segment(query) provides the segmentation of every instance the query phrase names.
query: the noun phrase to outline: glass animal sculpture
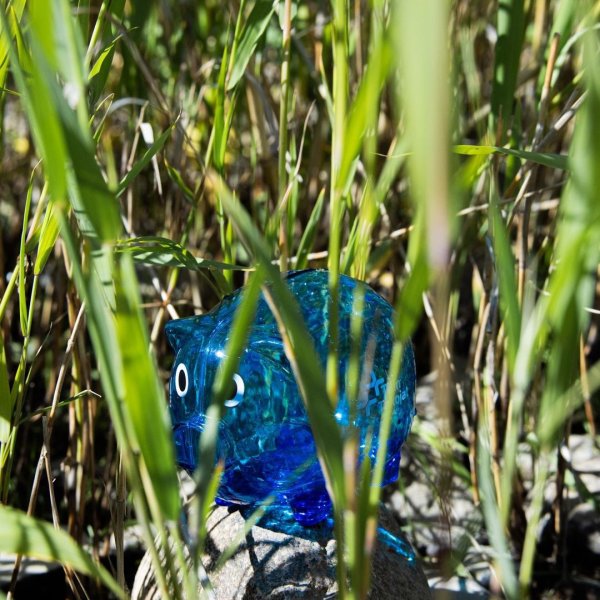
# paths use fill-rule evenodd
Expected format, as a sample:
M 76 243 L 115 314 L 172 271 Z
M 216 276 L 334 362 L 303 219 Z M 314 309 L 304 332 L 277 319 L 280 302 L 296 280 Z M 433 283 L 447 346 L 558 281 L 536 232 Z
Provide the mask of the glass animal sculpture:
M 216 453 L 224 468 L 216 499 L 218 504 L 238 507 L 244 515 L 250 514 L 267 499 L 271 500 L 260 524 L 271 529 L 315 539 L 328 537 L 332 526 L 332 505 L 317 456 L 315 443 L 303 401 L 286 355 L 276 321 L 265 299 L 261 294 L 247 344 L 232 382 L 219 429 Z M 170 405 L 178 464 L 191 473 L 196 469 L 199 440 L 203 430 L 215 375 L 224 355 L 234 315 L 243 294 L 238 289 L 207 314 L 171 321 L 166 326 L 167 337 L 176 355 L 170 382 Z M 367 451 L 374 464 L 378 446 L 378 434 L 385 394 L 393 341 L 393 310 L 391 305 L 369 287 L 364 284 L 363 330 L 360 343 L 360 356 L 363 372 L 354 425 L 359 431 L 361 461 Z M 328 351 L 329 305 L 328 272 L 321 270 L 290 271 L 286 278 L 287 285 L 297 301 L 321 362 L 325 367 Z M 400 376 L 396 381 L 392 421 L 384 470 L 383 485 L 398 479 L 401 446 L 407 437 L 415 411 L 414 400 L 416 375 L 412 345 L 406 344 Z M 345 386 L 352 341 L 350 326 L 357 280 L 341 275 L 339 291 L 339 399 L 333 415 L 343 430 L 350 427 L 351 412 Z M 380 538 L 410 561 L 414 560 L 412 549 L 388 532 L 380 531 Z

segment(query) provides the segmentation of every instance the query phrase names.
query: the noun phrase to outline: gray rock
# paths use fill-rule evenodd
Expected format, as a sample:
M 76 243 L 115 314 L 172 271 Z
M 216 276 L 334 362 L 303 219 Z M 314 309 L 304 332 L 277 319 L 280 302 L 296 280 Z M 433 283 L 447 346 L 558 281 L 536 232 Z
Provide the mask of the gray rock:
M 253 527 L 235 552 L 217 573 L 215 568 L 220 556 L 239 537 L 245 523 L 239 512 L 230 512 L 222 507 L 216 509 L 209 518 L 208 527 L 207 553 L 203 561 L 217 600 L 256 600 L 265 598 L 285 600 L 292 598 L 332 599 L 337 597 L 335 540 L 324 544 L 268 530 L 257 526 Z M 412 565 L 382 544 L 378 543 L 375 551 L 372 576 L 371 597 L 378 600 L 425 600 L 431 597 L 426 577 L 418 564 Z M 137 573 L 132 593 L 132 599 L 160 598 L 151 571 L 149 557 L 145 556 Z M 384 509 L 380 518 L 383 526 L 395 535 L 403 536 L 392 515 Z
M 567 518 L 567 528 L 566 533 L 568 562 L 584 573 L 597 577 L 600 573 L 600 514 L 589 504 L 581 503 L 570 512 Z

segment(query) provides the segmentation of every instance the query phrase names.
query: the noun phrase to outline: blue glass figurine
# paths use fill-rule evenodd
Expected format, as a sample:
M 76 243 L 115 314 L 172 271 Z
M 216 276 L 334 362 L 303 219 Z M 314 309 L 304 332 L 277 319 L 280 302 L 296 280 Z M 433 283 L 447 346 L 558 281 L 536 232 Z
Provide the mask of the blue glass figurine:
M 220 426 L 216 453 L 225 466 L 216 499 L 219 504 L 236 506 L 250 510 L 259 506 L 269 495 L 274 498 L 263 521 L 271 528 L 297 534 L 298 527 L 330 526 L 331 502 L 327 492 L 306 410 L 285 352 L 275 319 L 263 296 L 261 296 L 247 346 L 240 358 L 239 367 L 233 379 Z M 241 299 L 241 290 L 237 290 L 205 315 L 172 321 L 165 326 L 168 339 L 176 354 L 170 384 L 170 403 L 178 464 L 191 473 L 196 468 L 199 443 L 216 371 L 223 357 L 235 311 Z M 393 308 L 365 284 L 363 332 L 361 339 L 362 392 L 359 396 L 355 426 L 359 429 L 361 458 L 370 442 L 369 454 L 374 461 L 378 446 L 377 439 L 393 342 Z M 286 282 L 296 299 L 323 366 L 328 353 L 329 295 L 327 270 L 304 270 L 288 272 Z M 405 349 L 401 373 L 396 385 L 394 409 L 384 474 L 384 485 L 397 480 L 401 447 L 408 434 L 414 414 L 415 370 L 413 350 L 409 343 Z M 343 428 L 349 426 L 350 410 L 345 391 L 345 380 L 351 348 L 350 325 L 355 290 L 359 282 L 347 276 L 340 276 L 339 370 L 340 394 L 334 417 Z

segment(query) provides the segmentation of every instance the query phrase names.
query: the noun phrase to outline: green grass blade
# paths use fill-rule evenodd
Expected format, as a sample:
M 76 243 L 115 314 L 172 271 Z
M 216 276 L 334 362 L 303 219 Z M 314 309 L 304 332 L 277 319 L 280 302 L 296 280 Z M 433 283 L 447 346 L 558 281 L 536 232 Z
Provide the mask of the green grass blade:
M 19 310 L 21 333 L 24 338 L 27 334 L 27 325 L 28 317 L 26 291 L 25 270 L 25 249 L 31 202 L 34 180 L 34 171 L 31 176 L 28 187 L 21 234 L 21 238 L 19 254 L 19 281 L 18 285 L 19 299 Z
M 242 77 L 251 58 L 255 53 L 257 45 L 264 34 L 268 26 L 275 9 L 275 4 L 270 0 L 257 0 L 253 8 L 245 22 L 235 54 L 232 58 L 233 62 L 230 68 L 230 72 L 226 87 L 226 91 L 231 91 L 236 87 Z
M 8 440 L 13 408 L 8 378 L 8 374 L 2 329 L 0 327 L 0 443 L 5 444 Z
M 15 37 L 19 35 L 19 24 L 21 20 L 25 5 L 25 0 L 14 0 L 6 4 L 6 18 L 0 21 L 0 100 L 2 96 L 8 72 L 11 37 Z M 3 124 L 0 122 L 0 132 L 3 128 Z
M 496 123 L 501 117 L 504 124 L 503 128 L 505 132 L 513 112 L 513 103 L 517 82 L 517 77 L 524 38 L 525 28 L 525 15 L 524 0 L 504 0 L 498 4 L 497 23 L 497 34 L 496 51 L 494 67 L 494 77 L 491 102 L 492 114 Z
M 199 491 L 198 498 L 203 498 L 211 477 L 211 472 L 214 466 L 214 458 L 219 424 L 224 404 L 226 391 L 229 383 L 232 379 L 247 341 L 260 293 L 260 289 L 264 276 L 259 268 L 250 278 L 239 307 L 235 314 L 225 354 L 226 359 L 221 363 L 216 375 L 213 387 L 213 400 L 207 411 L 206 428 L 200 440 L 200 458 L 195 476 Z
M 214 121 L 213 129 L 212 133 L 213 137 L 213 152 L 212 156 L 213 164 L 219 173 L 222 173 L 227 142 L 228 134 L 226 127 L 225 111 L 226 93 L 225 88 L 229 56 L 227 45 L 223 52 L 218 78 L 217 87 L 217 94 Z
M 50 562 L 57 562 L 82 573 L 98 579 L 114 594 L 121 599 L 125 597 L 117 583 L 101 565 L 93 561 L 88 554 L 83 551 L 71 537 L 64 532 L 56 529 L 51 525 L 28 516 L 24 513 L 8 507 L 0 505 L 0 552 L 28 556 Z
M 344 504 L 344 474 L 342 460 L 342 442 L 339 429 L 332 413 L 325 384 L 324 375 L 312 339 L 308 333 L 296 301 L 282 279 L 277 268 L 270 263 L 270 250 L 251 221 L 250 217 L 221 180 L 213 177 L 214 185 L 228 215 L 247 249 L 265 270 L 269 288 L 265 289 L 270 306 L 276 317 L 286 352 L 291 364 L 305 404 L 317 446 L 319 456 L 334 504 L 341 508 Z
M 175 121 L 166 129 L 146 151 L 142 157 L 137 161 L 134 164 L 131 169 L 123 178 L 119 183 L 119 185 L 116 191 L 116 196 L 119 197 L 123 194 L 132 182 L 151 161 L 156 155 L 162 149 L 177 123 L 177 121 Z
M 51 66 L 58 61 L 52 49 L 46 57 L 41 50 L 50 44 L 48 30 L 55 36 L 64 33 L 67 39 L 74 40 L 77 34 L 68 30 L 74 27 L 68 3 L 62 1 L 52 3 L 53 11 L 49 17 L 41 7 L 31 21 L 30 40 L 35 58 L 30 79 L 25 79 L 14 52 L 11 56 L 12 66 L 25 106 L 42 158 L 51 196 L 59 213 L 59 221 L 73 266 L 77 288 L 87 307 L 89 328 L 100 365 L 101 378 L 120 446 L 126 453 L 131 446 L 127 436 L 133 432 L 146 456 L 142 455 L 144 473 L 148 473 L 145 488 L 149 499 L 156 497 L 163 513 L 171 519 L 178 515 L 178 496 L 176 486 L 174 458 L 169 428 L 164 418 L 148 423 L 138 414 L 140 421 L 133 424 L 121 407 L 129 401 L 148 414 L 164 414 L 164 400 L 155 370 L 149 362 L 148 348 L 139 306 L 133 307 L 137 282 L 132 268 L 127 265 L 128 257 L 122 257 L 114 265 L 110 244 L 119 237 L 121 226 L 117 201 L 108 189 L 95 158 L 95 150 L 87 118 L 82 120 L 71 106 L 60 87 L 56 72 Z M 92 251 L 89 258 L 90 270 L 84 274 L 79 263 L 81 259 L 80 251 L 74 241 L 65 213 L 64 198 L 67 180 L 69 184 L 69 197 L 81 232 L 90 243 Z M 69 43 L 51 37 L 71 78 L 77 79 L 77 67 L 67 67 L 83 59 L 63 54 L 81 52 L 77 42 Z M 148 394 L 142 398 L 131 389 L 132 382 L 126 383 L 125 362 L 127 371 L 137 369 L 147 380 L 144 389 Z M 126 280 L 127 287 L 117 291 L 120 304 L 126 312 L 114 319 L 115 299 L 115 281 Z M 126 353 L 128 348 L 144 348 L 140 355 L 121 354 L 120 341 Z M 129 325 L 129 336 L 118 328 L 119 318 Z M 127 384 L 131 395 L 127 398 L 122 397 Z M 159 459 L 153 447 L 160 448 L 162 454 Z M 135 474 L 130 463 L 128 474 Z M 172 488 L 163 484 L 170 480 Z M 49 121 L 53 127 L 45 127 Z M 136 493 L 143 494 L 141 487 Z M 161 514 L 155 510 L 154 517 Z
M 539 152 L 534 152 L 516 149 L 487 145 L 454 145 L 453 150 L 456 154 L 474 156 L 483 156 L 497 153 L 515 157 L 530 162 L 545 166 L 554 169 L 565 170 L 569 170 L 568 159 L 567 155 Z
M 509 371 L 513 372 L 520 341 L 521 327 L 521 314 L 519 305 L 515 275 L 515 266 L 507 231 L 496 204 L 492 202 L 490 206 L 490 215 L 491 231 L 494 245 L 495 257 L 496 275 L 500 291 L 500 297 L 508 341 L 508 349 Z
M 449 14 L 449 1 L 423 0 L 416 2 L 401 0 L 395 4 L 394 19 L 395 32 L 394 39 L 398 53 L 401 91 L 398 103 L 405 116 L 407 142 L 412 153 L 407 159 L 411 184 L 411 195 L 416 209 L 414 233 L 420 240 L 414 246 L 414 257 L 409 256 L 413 269 L 416 269 L 417 256 L 421 254 L 420 245 L 425 242 L 426 259 L 433 269 L 444 269 L 450 249 L 451 226 L 449 172 L 450 107 L 448 77 L 450 67 L 447 46 Z
M 160 266 L 168 266 L 193 270 L 248 270 L 247 267 L 196 257 L 189 251 L 176 242 L 159 236 L 145 236 L 119 241 L 115 248 L 116 252 L 131 254 L 134 260 L 139 263 Z
M 39 275 L 42 271 L 53 249 L 60 232 L 60 228 L 56 217 L 54 203 L 51 199 L 48 204 L 45 212 L 40 234 L 38 245 L 36 258 L 34 266 L 34 275 Z
M 154 489 L 163 514 L 169 519 L 175 520 L 179 512 L 178 484 L 174 467 L 175 461 L 173 444 L 169 433 L 170 424 L 162 386 L 156 375 L 157 368 L 152 355 L 148 353 L 149 341 L 146 328 L 139 308 L 141 303 L 133 263 L 129 257 L 123 256 L 119 263 L 120 268 L 115 274 L 116 282 L 116 327 L 117 339 L 121 352 L 123 381 L 124 387 L 122 395 L 151 483 Z
M 346 127 L 345 140 L 339 171 L 339 186 L 343 189 L 347 188 L 351 176 L 356 165 L 355 160 L 359 153 L 368 127 L 372 124 L 379 105 L 379 97 L 392 65 L 392 48 L 386 37 L 382 36 L 376 40 L 363 78 L 360 83 L 356 96 L 350 108 Z
M 491 454 L 490 431 L 490 424 L 485 411 L 481 411 L 478 427 L 478 437 L 477 468 L 479 485 L 481 497 L 481 505 L 487 527 L 489 538 L 494 551 L 493 559 L 505 594 L 509 600 L 515 600 L 519 597 L 517 578 L 508 542 L 496 500 L 491 466 L 493 459 Z
M 325 189 L 322 189 L 314 206 L 301 238 L 296 255 L 297 259 L 295 264 L 295 268 L 300 269 L 306 268 L 308 264 L 308 255 L 313 248 L 324 205 L 325 197 Z

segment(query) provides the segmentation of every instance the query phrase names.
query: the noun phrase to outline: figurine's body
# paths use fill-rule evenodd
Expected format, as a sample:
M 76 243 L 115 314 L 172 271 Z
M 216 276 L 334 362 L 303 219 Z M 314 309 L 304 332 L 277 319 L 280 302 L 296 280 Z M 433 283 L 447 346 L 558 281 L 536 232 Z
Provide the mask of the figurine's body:
M 285 352 L 275 319 L 265 300 L 261 295 L 247 345 L 241 357 L 219 430 L 217 457 L 225 464 L 216 500 L 222 504 L 254 508 L 270 495 L 274 498 L 270 510 L 271 520 L 291 521 L 291 515 L 302 527 L 318 524 L 330 516 L 331 506 L 305 407 Z M 199 437 L 204 427 L 206 410 L 211 400 L 211 391 L 218 365 L 223 359 L 235 311 L 242 297 L 239 289 L 206 315 L 170 322 L 167 326 L 168 339 L 177 353 L 170 385 L 170 400 L 178 462 L 190 472 L 196 468 Z M 362 389 L 358 400 L 355 424 L 360 433 L 361 457 L 371 439 L 369 454 L 374 460 L 378 446 L 377 438 L 387 383 L 387 375 L 393 342 L 392 307 L 369 287 L 365 286 L 361 347 Z M 326 362 L 328 352 L 329 302 L 327 271 L 308 270 L 288 273 L 286 282 L 298 303 L 322 365 Z M 401 446 L 408 434 L 414 413 L 415 369 L 412 347 L 408 344 L 405 349 L 401 373 L 396 384 L 393 415 L 383 482 L 388 483 L 397 480 Z M 350 411 L 345 389 L 348 362 L 351 350 L 350 327 L 354 295 L 358 282 L 343 275 L 340 279 L 339 370 L 340 392 L 334 416 L 342 428 L 349 427 Z

